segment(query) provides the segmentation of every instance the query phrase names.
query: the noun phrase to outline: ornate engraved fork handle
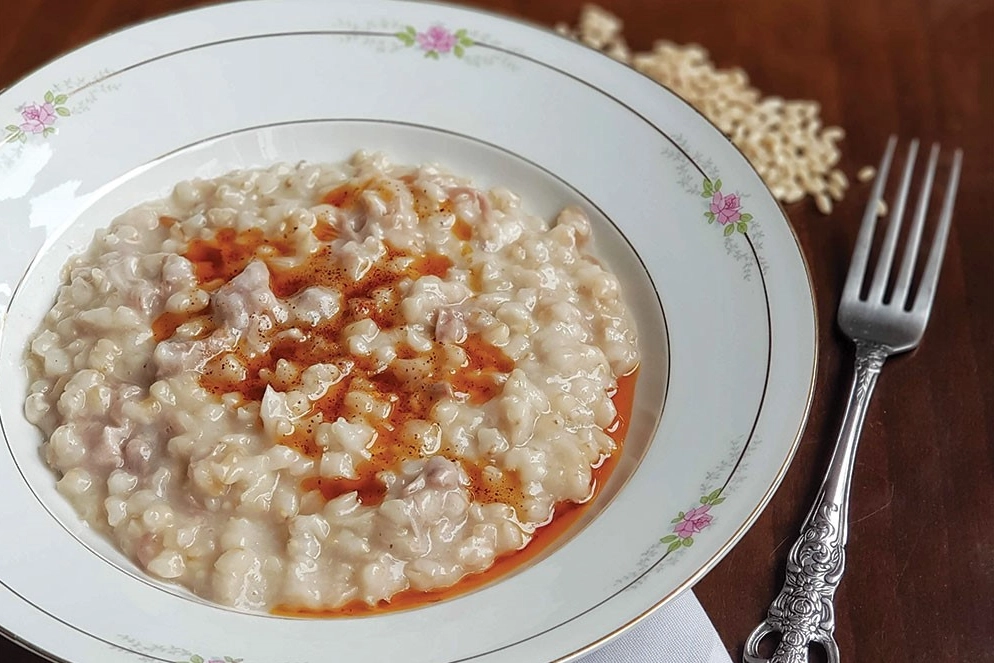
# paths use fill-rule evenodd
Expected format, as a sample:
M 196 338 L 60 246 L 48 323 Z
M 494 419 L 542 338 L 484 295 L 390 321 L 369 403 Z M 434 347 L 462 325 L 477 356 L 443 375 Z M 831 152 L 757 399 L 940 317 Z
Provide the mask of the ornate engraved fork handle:
M 799 536 L 789 552 L 784 586 L 770 608 L 766 619 L 746 640 L 743 659 L 748 663 L 806 663 L 808 659 L 808 645 L 814 641 L 825 648 L 830 663 L 839 663 L 839 651 L 834 639 L 835 622 L 833 600 L 845 567 L 845 548 L 848 532 L 848 503 L 856 450 L 869 400 L 881 368 L 890 351 L 887 346 L 856 341 L 855 375 L 838 440 L 825 479 Z M 783 636 L 772 657 L 768 660 L 760 657 L 759 644 L 764 637 L 777 631 Z

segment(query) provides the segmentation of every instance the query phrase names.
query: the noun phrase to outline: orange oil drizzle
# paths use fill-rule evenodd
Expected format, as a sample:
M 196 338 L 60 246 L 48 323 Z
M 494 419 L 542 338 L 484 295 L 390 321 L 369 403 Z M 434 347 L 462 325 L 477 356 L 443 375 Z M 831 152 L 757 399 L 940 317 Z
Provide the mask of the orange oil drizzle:
M 617 446 L 616 452 L 605 458 L 593 471 L 591 497 L 584 503 L 562 502 L 557 505 L 549 523 L 537 529 L 528 544 L 522 549 L 501 556 L 484 572 L 465 576 L 450 587 L 434 591 L 405 590 L 396 594 L 389 600 L 371 606 L 362 601 L 354 601 L 336 609 L 315 609 L 296 606 L 278 605 L 271 611 L 275 615 L 316 618 L 366 616 L 421 607 L 448 600 L 475 590 L 524 567 L 557 541 L 577 522 L 606 483 L 618 462 L 630 421 L 638 372 L 637 370 L 618 379 L 618 388 L 612 397 L 618 412 L 615 422 L 607 430 Z
M 191 315 L 184 313 L 164 312 L 153 321 L 152 326 L 153 335 L 156 342 L 160 342 L 173 336 L 178 328 L 183 324 L 191 319 Z
M 455 222 L 452 229 L 454 235 L 459 239 L 463 241 L 467 241 L 471 239 L 472 235 L 472 228 L 470 224 L 460 217 Z
M 405 364 L 396 361 L 385 367 L 347 352 L 344 328 L 367 317 L 384 330 L 403 324 L 397 287 L 401 280 L 430 275 L 444 278 L 454 261 L 441 254 L 412 255 L 390 248 L 359 280 L 353 280 L 332 256 L 328 243 L 339 237 L 336 227 L 321 219 L 312 232 L 325 245 L 297 267 L 275 269 L 270 265 L 270 288 L 281 298 L 290 297 L 309 286 L 322 285 L 342 292 L 343 312 L 309 332 L 305 340 L 278 340 L 264 356 L 250 356 L 240 347 L 235 354 L 248 371 L 245 379 L 229 380 L 221 376 L 219 356 L 208 362 L 200 378 L 201 386 L 218 396 L 234 392 L 247 401 L 260 401 L 268 384 L 283 392 L 297 385 L 279 382 L 273 373 L 279 359 L 287 359 L 301 366 L 335 362 L 347 373 L 344 379 L 332 386 L 303 419 L 310 422 L 278 441 L 317 459 L 323 451 L 314 438 L 316 424 L 346 415 L 348 394 L 362 392 L 390 405 L 388 417 L 377 426 L 371 459 L 357 467 L 357 479 L 306 478 L 300 486 L 306 491 L 319 490 L 327 500 L 355 491 L 360 502 L 371 506 L 383 501 L 385 489 L 376 474 L 395 469 L 401 461 L 424 456 L 418 443 L 402 438 L 403 424 L 415 419 L 429 419 L 433 405 L 450 394 L 480 404 L 498 395 L 515 362 L 474 333 L 460 345 L 467 358 L 461 368 L 447 368 L 444 344 L 435 341 L 426 353 L 402 344 L 398 349 L 398 360 L 422 360 L 416 380 L 404 379 Z M 590 500 L 583 503 L 564 502 L 557 505 L 549 523 L 537 529 L 527 547 L 500 557 L 487 571 L 465 577 L 449 588 L 434 592 L 404 591 L 373 607 L 358 601 L 333 610 L 314 610 L 291 606 L 276 606 L 273 613 L 294 616 L 353 616 L 407 609 L 445 600 L 480 587 L 527 564 L 572 527 L 607 480 L 619 457 L 630 419 L 637 371 L 618 380 L 618 389 L 611 395 L 619 414 L 608 431 L 618 449 L 594 468 Z M 238 275 L 251 260 L 293 255 L 291 242 L 266 237 L 260 228 L 239 231 L 224 227 L 211 238 L 192 239 L 184 256 L 193 263 L 200 286 L 212 292 Z M 494 482 L 481 466 L 459 460 L 470 479 L 469 491 L 475 502 L 521 504 L 521 484 L 514 473 L 505 472 Z M 212 330 L 211 308 L 192 314 L 162 313 L 151 325 L 156 342 L 171 338 L 183 323 L 202 316 Z M 323 202 L 346 210 L 360 205 L 362 193 L 374 183 L 367 181 L 340 185 L 323 196 Z M 411 189 L 418 215 L 452 211 L 451 201 L 436 202 Z M 461 217 L 452 226 L 453 235 L 465 244 L 473 235 L 473 227 Z M 385 202 L 393 201 L 397 192 L 383 183 L 375 189 Z M 162 216 L 159 223 L 168 228 L 179 220 Z M 455 457 L 445 447 L 439 455 Z M 475 271 L 470 280 L 480 280 Z
M 339 237 L 339 232 L 337 228 L 330 223 L 324 220 L 320 220 L 316 224 L 313 230 L 313 233 L 318 240 L 324 242 L 329 242 Z
M 197 238 L 191 241 L 184 256 L 193 263 L 195 275 L 202 287 L 208 290 L 214 290 L 238 275 L 257 254 L 271 255 L 275 253 L 282 256 L 292 255 L 293 251 L 292 245 L 265 237 L 261 228 L 253 228 L 239 232 L 232 228 L 222 228 L 210 239 Z

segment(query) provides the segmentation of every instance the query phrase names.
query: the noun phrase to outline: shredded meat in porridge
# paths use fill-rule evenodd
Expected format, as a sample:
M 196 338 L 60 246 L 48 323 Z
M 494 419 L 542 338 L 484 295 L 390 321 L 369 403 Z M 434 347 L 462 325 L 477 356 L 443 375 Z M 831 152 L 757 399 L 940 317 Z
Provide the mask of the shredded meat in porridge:
M 612 394 L 639 365 L 635 331 L 615 278 L 590 256 L 591 225 L 581 211 L 567 207 L 551 224 L 526 212 L 515 195 L 504 189 L 483 191 L 434 167 L 393 166 L 383 156 L 359 153 L 348 164 L 271 167 L 178 184 L 169 198 L 138 206 L 98 233 L 89 249 L 69 262 L 55 303 L 29 345 L 27 417 L 45 433 L 44 456 L 59 475 L 58 488 L 90 525 L 104 533 L 151 575 L 178 583 L 211 600 L 245 610 L 273 610 L 282 605 L 329 611 L 356 603 L 376 605 L 402 592 L 444 589 L 526 545 L 560 503 L 582 502 L 592 494 L 592 470 L 618 447 L 610 432 L 618 417 Z

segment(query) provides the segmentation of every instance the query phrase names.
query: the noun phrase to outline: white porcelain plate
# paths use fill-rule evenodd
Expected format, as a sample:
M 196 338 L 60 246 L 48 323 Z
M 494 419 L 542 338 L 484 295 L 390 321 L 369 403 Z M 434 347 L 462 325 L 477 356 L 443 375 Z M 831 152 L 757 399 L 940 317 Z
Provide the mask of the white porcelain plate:
M 794 235 L 782 211 L 742 155 L 703 117 L 668 91 L 628 68 L 554 34 L 506 19 L 449 6 L 404 2 L 257 1 L 190 11 L 116 33 L 57 60 L 0 94 L 0 424 L 0 629 L 53 659 L 114 661 L 375 662 L 435 663 L 560 660 L 598 645 L 695 582 L 736 543 L 772 495 L 796 448 L 810 403 L 816 352 L 816 324 L 808 275 Z M 360 618 L 294 619 L 224 610 L 147 576 L 79 521 L 54 489 L 55 477 L 39 456 L 40 434 L 24 420 L 22 406 L 27 387 L 23 358 L 28 337 L 54 299 L 61 264 L 114 216 L 140 201 L 164 195 L 176 181 L 280 161 L 338 161 L 360 148 L 381 150 L 403 163 L 434 161 L 483 185 L 502 184 L 522 194 L 531 210 L 549 216 L 566 203 L 582 204 L 594 219 L 599 253 L 621 278 L 629 304 L 636 312 L 643 358 L 631 427 L 623 458 L 600 496 L 558 546 L 510 576 L 468 594 L 421 608 Z

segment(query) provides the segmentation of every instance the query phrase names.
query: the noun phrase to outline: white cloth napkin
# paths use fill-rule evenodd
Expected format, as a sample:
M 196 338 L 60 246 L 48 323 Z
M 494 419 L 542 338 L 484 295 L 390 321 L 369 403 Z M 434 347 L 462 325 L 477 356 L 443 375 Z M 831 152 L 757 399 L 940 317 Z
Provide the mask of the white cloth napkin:
M 730 663 L 730 658 L 713 625 L 692 591 L 685 591 L 679 596 L 653 613 L 620 637 L 601 648 L 579 659 L 576 663 Z

